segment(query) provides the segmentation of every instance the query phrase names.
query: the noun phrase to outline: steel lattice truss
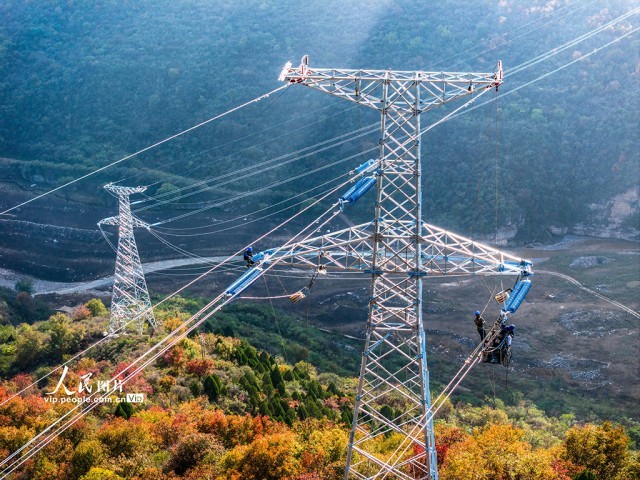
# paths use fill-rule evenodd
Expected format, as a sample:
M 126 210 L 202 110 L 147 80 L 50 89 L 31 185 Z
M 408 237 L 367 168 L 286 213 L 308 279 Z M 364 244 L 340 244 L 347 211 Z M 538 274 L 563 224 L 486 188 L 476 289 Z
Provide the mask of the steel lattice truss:
M 417 322 L 415 299 L 417 299 L 416 278 L 428 276 L 481 274 L 486 275 L 506 274 L 517 275 L 530 270 L 530 262 L 423 222 L 420 238 L 422 261 L 421 271 L 412 270 L 416 262 L 409 241 L 398 235 L 388 235 L 381 239 L 374 260 L 374 223 L 368 223 L 300 242 L 272 255 L 282 264 L 298 268 L 350 271 L 371 275 L 376 285 L 376 297 L 371 296 L 367 344 L 363 356 L 366 366 L 360 380 L 358 420 L 350 449 L 353 450 L 349 473 L 352 478 L 374 478 L 387 472 L 397 478 L 430 478 L 425 446 L 425 431 L 429 437 L 426 445 L 434 445 L 433 430 L 429 428 L 421 394 L 428 382 L 428 370 L 420 366 L 426 363 L 425 335 L 421 324 Z M 393 432 L 401 434 L 410 447 L 394 457 L 381 459 L 372 453 L 374 440 L 380 436 L 386 436 Z M 402 403 L 403 408 L 387 417 L 380 410 L 380 405 Z
M 438 480 L 437 461 L 432 421 L 425 337 L 422 319 L 422 280 L 426 275 L 508 273 L 519 273 L 528 267 L 527 262 L 424 223 L 422 219 L 422 204 L 420 146 L 420 113 L 485 89 L 497 87 L 503 82 L 501 64 L 495 73 L 416 72 L 380 70 L 324 69 L 310 68 L 306 55 L 298 68 L 286 64 L 279 77 L 281 81 L 299 84 L 381 111 L 381 136 L 376 175 L 376 195 L 374 220 L 370 223 L 299 243 L 286 253 L 276 253 L 283 261 L 295 266 L 320 267 L 362 271 L 371 276 L 371 285 L 366 340 L 347 455 L 345 478 L 404 478 Z M 377 454 L 372 441 L 393 432 L 400 434 L 406 447 L 390 457 Z M 402 405 L 400 414 L 381 410 L 382 405 Z
M 531 263 L 525 260 L 462 236 L 423 222 L 420 237 L 422 264 L 422 269 L 417 271 L 411 268 L 415 265 L 414 251 L 408 239 L 398 236 L 386 235 L 380 239 L 376 262 L 374 262 L 374 223 L 369 223 L 348 228 L 293 244 L 288 248 L 278 252 L 274 256 L 281 259 L 278 263 L 294 267 L 314 269 L 321 267 L 329 270 L 351 271 L 377 275 L 406 273 L 409 277 L 421 276 L 481 274 L 485 275 L 506 274 L 517 275 L 531 268 Z
M 145 191 L 147 187 L 125 187 L 108 184 L 103 187 L 119 199 L 119 216 L 106 218 L 100 221 L 98 225 L 119 225 L 119 235 L 111 307 L 110 321 L 107 334 L 112 335 L 124 333 L 127 323 L 135 318 L 137 322 L 138 330 L 141 331 L 147 321 L 154 331 L 157 327 L 134 235 L 133 227 L 142 227 L 147 229 L 148 225 L 131 214 L 129 195 Z
M 370 70 L 313 68 L 308 65 L 308 59 L 305 55 L 299 68 L 292 68 L 291 61 L 285 65 L 278 80 L 292 83 L 296 83 L 382 111 L 386 106 L 398 111 L 418 114 L 475 92 L 476 90 L 498 86 L 502 83 L 502 73 L 501 64 L 498 64 L 498 72 L 491 73 Z

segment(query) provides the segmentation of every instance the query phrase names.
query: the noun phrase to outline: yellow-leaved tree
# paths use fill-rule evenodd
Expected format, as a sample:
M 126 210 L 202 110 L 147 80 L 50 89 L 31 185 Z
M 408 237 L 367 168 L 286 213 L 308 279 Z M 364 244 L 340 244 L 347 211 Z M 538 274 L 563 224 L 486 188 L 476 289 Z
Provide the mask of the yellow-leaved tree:
M 630 440 L 622 426 L 606 421 L 601 425 L 587 424 L 583 426 L 576 426 L 567 431 L 564 443 L 564 455 L 567 460 L 595 474 L 598 480 L 627 480 L 624 471 L 631 459 L 628 448 Z

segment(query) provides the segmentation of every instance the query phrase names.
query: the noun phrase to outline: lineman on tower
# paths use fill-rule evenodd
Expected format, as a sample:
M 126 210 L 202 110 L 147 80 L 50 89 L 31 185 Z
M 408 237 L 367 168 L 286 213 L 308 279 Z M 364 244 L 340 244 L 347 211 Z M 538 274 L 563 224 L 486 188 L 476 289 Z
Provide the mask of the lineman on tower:
M 247 268 L 249 268 L 254 265 L 255 262 L 254 262 L 252 258 L 253 256 L 253 250 L 251 246 L 249 246 L 245 251 L 243 257 L 247 264 Z
M 485 338 L 485 321 L 480 312 L 479 311 L 475 311 L 475 317 L 474 322 L 476 326 L 482 342 Z

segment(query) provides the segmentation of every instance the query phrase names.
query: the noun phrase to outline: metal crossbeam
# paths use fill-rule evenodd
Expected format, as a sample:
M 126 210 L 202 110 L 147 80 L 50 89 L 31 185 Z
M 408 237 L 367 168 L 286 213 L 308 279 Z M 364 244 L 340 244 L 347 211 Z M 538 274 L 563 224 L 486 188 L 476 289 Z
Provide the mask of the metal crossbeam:
M 502 67 L 499 62 L 497 72 L 486 73 L 474 72 L 447 72 L 338 69 L 316 68 L 308 65 L 308 57 L 304 56 L 299 67 L 293 68 L 290 61 L 285 65 L 279 77 L 280 81 L 296 83 L 381 111 L 386 108 L 391 108 L 395 111 L 413 114 L 418 114 L 475 92 L 481 89 L 501 86 L 503 79 Z
M 100 221 L 97 225 L 119 225 L 119 233 L 109 327 L 107 334 L 114 336 L 120 333 L 125 333 L 125 327 L 132 319 L 136 319 L 138 329 L 141 333 L 146 322 L 155 330 L 157 325 L 154 315 L 134 235 L 133 228 L 138 227 L 148 228 L 148 224 L 133 216 L 130 209 L 129 195 L 145 191 L 147 187 L 125 187 L 108 184 L 103 187 L 119 199 L 119 216 L 106 218 Z
M 344 478 L 404 478 L 438 480 L 437 461 L 432 421 L 425 337 L 422 319 L 422 278 L 428 275 L 506 273 L 518 273 L 529 266 L 519 259 L 424 223 L 422 219 L 422 194 L 420 144 L 421 135 L 420 114 L 478 91 L 501 86 L 503 75 L 500 62 L 496 72 L 486 73 L 332 69 L 310 67 L 306 55 L 298 68 L 288 62 L 279 76 L 281 81 L 305 86 L 379 111 L 381 115 L 381 137 L 376 173 L 376 196 L 373 222 L 299 243 L 281 259 L 293 266 L 361 271 L 371 277 L 368 323 Z M 411 447 L 396 458 L 384 458 L 376 453 L 372 441 L 394 432 L 404 436 Z M 381 413 L 383 405 L 402 405 L 403 414 L 390 419 Z
M 524 271 L 530 273 L 532 265 L 529 261 L 427 223 L 423 223 L 419 242 L 422 246 L 422 268 L 419 272 L 409 268 L 415 264 L 414 253 L 410 248 L 410 240 L 398 235 L 388 235 L 380 240 L 384 247 L 378 249 L 377 274 L 405 274 L 415 276 L 468 275 L 472 274 L 491 275 L 519 275 Z M 300 268 L 348 271 L 372 274 L 375 231 L 372 223 L 355 226 L 293 244 L 286 251 L 278 252 L 275 256 L 282 259 L 279 264 Z

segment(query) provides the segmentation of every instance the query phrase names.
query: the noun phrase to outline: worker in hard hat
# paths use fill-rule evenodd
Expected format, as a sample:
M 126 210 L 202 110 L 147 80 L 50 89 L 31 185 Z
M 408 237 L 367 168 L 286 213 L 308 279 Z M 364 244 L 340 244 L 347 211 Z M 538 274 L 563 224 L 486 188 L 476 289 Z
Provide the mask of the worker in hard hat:
M 247 268 L 249 268 L 254 265 L 255 262 L 254 262 L 252 258 L 253 256 L 253 250 L 251 246 L 249 246 L 245 251 L 243 257 L 247 264 Z
M 481 315 L 480 311 L 475 311 L 475 317 L 474 322 L 476 326 L 482 342 L 483 341 L 484 341 L 486 333 L 485 330 L 485 321 L 484 319 Z

